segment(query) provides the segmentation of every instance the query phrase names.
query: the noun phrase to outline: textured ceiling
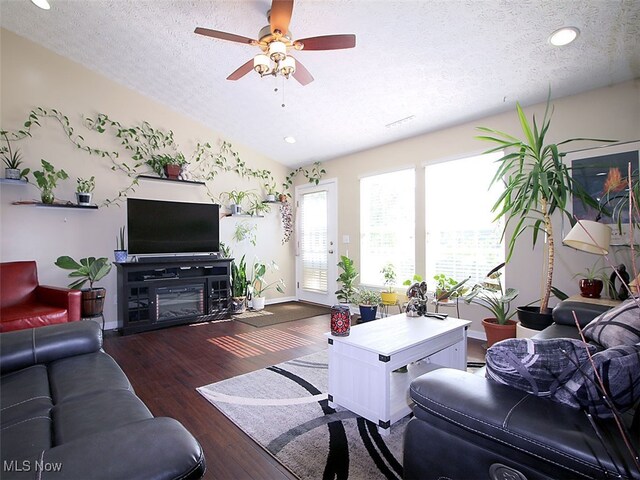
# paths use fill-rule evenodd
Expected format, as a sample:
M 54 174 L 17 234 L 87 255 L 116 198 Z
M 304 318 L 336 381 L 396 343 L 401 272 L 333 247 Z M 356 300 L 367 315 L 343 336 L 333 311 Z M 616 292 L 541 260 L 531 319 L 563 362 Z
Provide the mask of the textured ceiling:
M 196 25 L 255 38 L 266 23 L 266 12 L 270 7 L 270 0 L 164 0 L 142 1 L 118 0 L 50 0 L 52 10 L 42 11 L 25 0 L 1 0 L 0 9 L 2 26 L 189 116 L 220 132 L 228 141 L 242 143 L 290 167 L 324 160 L 512 109 L 516 100 L 526 105 L 544 101 L 549 84 L 556 98 L 640 77 L 640 0 L 487 0 L 401 1 L 369 0 L 296 0 L 290 27 L 295 39 L 327 34 L 354 33 L 357 37 L 357 47 L 350 50 L 298 52 L 296 56 L 316 79 L 304 88 L 294 80 L 284 81 L 260 77 L 252 72 L 235 83 L 224 78 L 258 52 L 258 48 L 194 35 Z M 562 49 L 547 44 L 548 34 L 565 24 L 579 27 L 581 34 L 576 42 Z M 414 120 L 390 129 L 384 125 L 414 115 Z M 289 134 L 298 140 L 293 146 L 282 141 Z

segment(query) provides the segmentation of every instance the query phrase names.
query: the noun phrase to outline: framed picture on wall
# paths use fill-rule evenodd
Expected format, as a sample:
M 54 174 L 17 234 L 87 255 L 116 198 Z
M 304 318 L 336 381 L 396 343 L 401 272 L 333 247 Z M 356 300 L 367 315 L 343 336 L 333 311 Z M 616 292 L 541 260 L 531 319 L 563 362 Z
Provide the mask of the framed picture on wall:
M 611 226 L 612 230 L 611 245 L 628 245 L 629 224 L 628 203 L 628 169 L 631 164 L 632 182 L 638 182 L 638 175 L 640 163 L 640 141 L 636 141 L 571 152 L 567 152 L 564 162 L 571 168 L 572 177 L 583 186 L 590 195 L 603 207 L 599 210 L 585 205 L 578 199 L 574 198 L 571 206 L 573 214 L 578 220 L 586 219 L 598 221 Z M 617 225 L 617 217 L 621 216 L 622 226 L 621 232 Z M 636 229 L 635 235 L 636 243 L 640 240 L 640 230 Z M 567 233 L 569 228 L 564 221 L 563 226 L 563 233 Z

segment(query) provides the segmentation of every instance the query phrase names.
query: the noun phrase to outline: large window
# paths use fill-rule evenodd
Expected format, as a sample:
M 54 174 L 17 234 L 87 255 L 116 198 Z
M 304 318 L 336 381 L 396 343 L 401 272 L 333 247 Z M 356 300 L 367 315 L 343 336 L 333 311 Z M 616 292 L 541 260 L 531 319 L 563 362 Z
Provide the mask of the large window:
M 499 184 L 488 190 L 496 169 L 495 161 L 503 155 L 498 153 L 483 155 L 429 165 L 425 168 L 426 256 L 426 280 L 433 289 L 433 275 L 444 274 L 458 281 L 471 277 L 470 282 L 480 282 L 491 269 L 504 261 L 504 249 L 501 239 L 503 222 L 492 222 L 495 215 L 490 210 L 502 191 Z
M 399 171 L 365 177 L 360 180 L 360 230 L 361 234 L 360 245 L 360 282 L 367 285 L 382 286 L 385 281 L 380 270 L 388 263 L 393 264 L 397 275 L 397 283 L 401 284 L 404 279 L 409 278 L 415 273 L 415 172 L 413 168 Z

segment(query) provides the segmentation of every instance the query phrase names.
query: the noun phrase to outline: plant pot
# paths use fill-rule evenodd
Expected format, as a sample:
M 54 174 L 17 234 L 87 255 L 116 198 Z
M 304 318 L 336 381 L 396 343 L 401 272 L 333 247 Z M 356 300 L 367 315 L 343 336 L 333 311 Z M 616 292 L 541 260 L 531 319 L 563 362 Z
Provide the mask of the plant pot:
M 20 173 L 20 169 L 5 168 L 5 178 L 8 179 L 16 180 L 20 180 L 21 176 Z
M 517 314 L 518 318 L 524 327 L 534 330 L 542 330 L 549 326 L 553 323 L 552 310 L 548 308 L 545 313 L 540 313 L 540 307 L 532 306 L 517 307 Z
M 278 196 L 279 201 L 284 203 L 287 202 L 287 196 L 284 194 L 279 194 L 279 198 Z
M 359 309 L 361 318 L 361 322 L 366 322 L 370 321 L 375 320 L 377 311 L 377 305 L 373 306 L 369 305 L 359 305 Z
M 239 205 L 234 204 L 230 204 L 230 206 L 229 207 L 232 215 L 237 215 L 242 214 L 242 207 Z
M 580 296 L 588 298 L 600 298 L 600 295 L 603 289 L 604 284 L 602 280 L 596 279 L 581 279 L 579 282 L 579 287 L 581 292 Z
M 487 348 L 498 342 L 507 339 L 516 337 L 516 330 L 517 322 L 509 319 L 505 325 L 498 324 L 496 318 L 484 318 L 482 322 L 487 338 Z
M 336 336 L 348 336 L 350 332 L 351 316 L 350 306 L 347 304 L 340 304 L 331 306 L 330 323 L 330 327 L 331 335 Z
M 389 305 L 394 305 L 397 303 L 398 299 L 398 294 L 395 292 L 381 292 L 381 299 L 384 304 Z
M 182 168 L 180 165 L 174 164 L 164 165 L 164 172 L 167 178 L 177 180 L 181 172 Z
M 81 298 L 82 302 L 82 317 L 86 318 L 98 316 L 102 314 L 104 305 L 104 301 L 106 294 L 106 288 L 95 288 L 91 289 L 83 289 Z
M 276 197 L 275 194 L 268 194 L 266 197 L 266 201 L 270 202 L 274 202 L 276 201 Z
M 246 298 L 247 297 L 244 296 L 240 297 L 232 297 L 231 308 L 231 312 L 232 314 L 236 314 L 244 312 L 246 308 Z
M 83 206 L 87 206 L 91 205 L 92 193 L 80 192 L 76 192 L 76 195 L 77 205 Z
M 263 297 L 252 297 L 252 309 L 258 311 L 262 310 L 266 307 L 265 306 L 266 297 L 262 296 Z
M 54 196 L 52 191 L 47 190 L 43 190 L 41 193 L 41 200 L 43 204 L 53 204 L 54 202 Z
M 115 262 L 118 263 L 126 263 L 127 261 L 128 255 L 128 251 L 126 250 L 114 250 L 114 254 Z

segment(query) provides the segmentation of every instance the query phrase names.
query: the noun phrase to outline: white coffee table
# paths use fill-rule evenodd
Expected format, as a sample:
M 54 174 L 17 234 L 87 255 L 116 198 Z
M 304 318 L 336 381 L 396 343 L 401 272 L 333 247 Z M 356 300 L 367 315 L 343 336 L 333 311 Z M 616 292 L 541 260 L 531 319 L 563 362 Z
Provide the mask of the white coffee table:
M 416 377 L 432 369 L 434 364 L 465 370 L 466 366 L 467 329 L 470 321 L 449 317 L 444 320 L 425 317 L 407 317 L 404 313 L 353 326 L 349 336 L 339 337 L 327 334 L 329 346 L 329 384 L 328 393 L 329 403 L 332 407 L 341 406 L 377 424 L 381 435 L 389 434 L 390 426 L 411 412 L 411 403 L 409 395 L 409 384 Z M 393 371 L 408 364 L 407 374 Z

